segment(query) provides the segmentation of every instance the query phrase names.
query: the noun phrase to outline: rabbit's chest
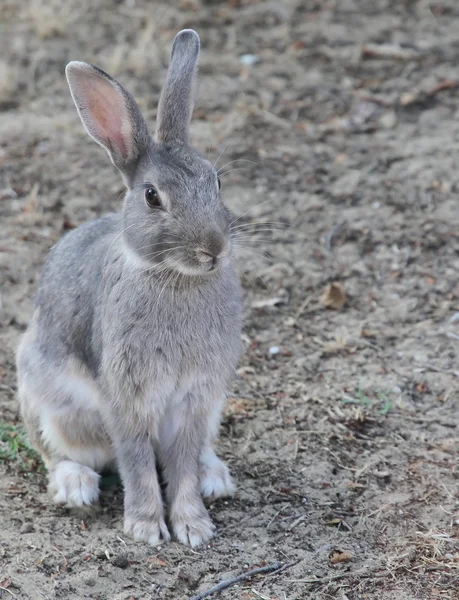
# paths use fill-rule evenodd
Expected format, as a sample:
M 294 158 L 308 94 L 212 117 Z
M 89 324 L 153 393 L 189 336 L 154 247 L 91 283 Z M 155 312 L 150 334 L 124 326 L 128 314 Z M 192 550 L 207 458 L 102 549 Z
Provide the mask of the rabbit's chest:
M 240 306 L 236 301 L 208 301 L 201 297 L 185 304 L 178 298 L 164 294 L 161 304 L 152 304 L 150 308 L 141 302 L 126 307 L 122 320 L 117 318 L 117 324 L 111 322 L 109 330 L 115 333 L 107 340 L 106 351 L 111 357 L 110 364 L 124 380 L 133 382 L 138 389 L 144 389 L 148 382 L 166 380 L 175 384 L 191 373 L 200 373 L 210 380 L 226 382 L 234 371 L 240 353 Z

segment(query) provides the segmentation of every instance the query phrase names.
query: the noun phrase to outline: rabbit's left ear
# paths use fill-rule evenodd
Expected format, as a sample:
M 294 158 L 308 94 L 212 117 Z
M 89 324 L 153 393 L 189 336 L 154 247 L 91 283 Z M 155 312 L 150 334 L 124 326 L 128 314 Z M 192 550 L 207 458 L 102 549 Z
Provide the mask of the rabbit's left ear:
M 196 81 L 196 73 L 200 47 L 199 35 L 193 30 L 187 29 L 179 32 L 174 39 L 171 55 L 171 60 L 166 80 L 161 96 L 158 109 L 156 138 L 158 142 L 184 144 L 188 144 L 189 127 L 194 106 L 194 89 Z
M 72 96 L 85 129 L 92 138 L 106 149 L 113 163 L 120 171 L 125 172 L 129 167 L 148 147 L 150 139 L 146 124 L 134 99 L 118 82 L 103 71 L 92 65 L 82 62 L 73 61 L 66 66 L 66 75 Z

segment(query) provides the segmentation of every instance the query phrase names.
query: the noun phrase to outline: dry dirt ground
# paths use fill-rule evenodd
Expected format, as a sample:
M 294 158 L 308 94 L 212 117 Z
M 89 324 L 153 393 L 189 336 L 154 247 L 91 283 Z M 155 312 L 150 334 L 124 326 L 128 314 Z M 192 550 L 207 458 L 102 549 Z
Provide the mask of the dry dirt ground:
M 229 577 L 277 562 L 289 568 L 247 579 L 221 593 L 221 599 L 424 600 L 459 598 L 458 403 L 459 269 L 459 5 L 457 0 L 284 0 L 280 2 L 187 0 L 162 4 L 145 0 L 61 2 L 2 0 L 0 18 L 0 267 L 1 289 L 0 332 L 0 597 L 26 599 L 185 600 Z M 68 229 L 120 206 L 123 185 L 103 152 L 83 132 L 62 74 L 69 59 L 92 61 L 116 76 L 131 90 L 152 123 L 173 37 L 183 26 L 197 29 L 202 39 L 199 100 L 193 125 L 196 146 L 223 167 L 224 200 L 255 230 L 239 255 L 238 267 L 244 284 L 246 349 L 224 418 L 219 449 L 238 482 L 238 494 L 209 508 L 219 532 L 207 547 L 194 551 L 174 543 L 156 549 L 124 538 L 122 531 L 122 490 L 120 484 L 106 479 L 99 512 L 78 514 L 52 505 L 47 497 L 45 473 L 23 439 L 15 398 L 14 348 L 30 317 L 32 297 L 46 252 Z

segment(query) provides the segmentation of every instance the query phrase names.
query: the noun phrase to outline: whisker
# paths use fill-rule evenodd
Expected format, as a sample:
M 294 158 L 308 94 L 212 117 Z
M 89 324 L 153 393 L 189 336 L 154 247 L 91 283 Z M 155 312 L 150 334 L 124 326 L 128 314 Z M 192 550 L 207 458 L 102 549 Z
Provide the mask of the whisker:
M 229 225 L 230 227 L 235 223 L 236 223 L 244 216 L 253 210 L 254 210 L 259 207 L 262 206 L 267 203 L 271 201 L 269 200 L 267 200 L 263 202 L 256 205 L 252 207 L 232 221 Z
M 234 168 L 227 171 L 223 173 L 220 173 L 219 176 L 221 178 L 225 175 L 226 175 L 234 171 L 240 170 L 244 170 L 246 171 L 249 169 L 242 167 L 238 167 L 240 168 Z
M 269 293 L 273 293 L 271 289 L 267 284 L 261 275 L 256 275 L 255 277 L 256 279 L 260 279 L 266 289 Z M 236 256 L 235 259 L 238 262 L 240 262 L 240 258 L 239 260 Z M 245 267 L 246 265 L 244 264 L 243 266 Z
M 106 252 L 103 265 L 102 270 L 104 270 L 106 265 L 106 261 L 110 250 L 117 239 L 122 235 L 131 227 L 139 224 L 139 222 L 135 222 L 130 225 L 117 234 L 110 244 Z
M 156 265 L 152 265 L 152 266 L 139 271 L 135 271 L 131 276 L 123 279 L 123 284 L 143 274 L 151 272 L 153 277 L 154 274 L 159 275 L 170 269 L 167 265 L 162 266 L 165 261 L 162 261 Z
M 253 236 L 259 233 L 265 233 L 267 232 L 278 233 L 287 231 L 291 236 L 291 231 L 285 230 L 281 228 L 261 228 L 250 230 L 252 229 L 240 229 L 236 228 L 229 231 L 233 235 L 242 235 Z
M 157 304 L 159 305 L 160 300 L 167 286 L 172 280 L 175 274 L 175 272 L 173 269 L 171 275 L 167 278 L 157 299 Z
M 250 248 L 247 248 L 243 246 L 235 245 L 234 246 L 235 250 L 240 250 L 252 253 L 259 256 L 267 261 L 271 264 L 275 264 L 273 260 L 264 253 L 260 253 Z
M 217 174 L 218 174 L 227 166 L 236 162 L 241 161 L 247 162 L 255 165 L 258 166 L 258 164 L 253 161 L 246 159 L 237 159 L 230 161 L 218 169 Z
M 152 247 L 164 244 L 174 244 L 177 242 L 173 241 L 175 242 L 159 242 L 152 244 L 148 244 L 137 248 L 133 248 L 134 251 L 138 251 L 143 249 Z
M 163 253 L 169 253 L 173 251 L 179 249 L 187 247 L 185 246 L 178 246 L 165 250 L 161 250 L 151 253 L 147 254 L 142 256 L 142 258 L 152 258 Z
M 232 229 L 232 230 L 253 227 L 256 231 L 256 226 L 259 226 L 278 225 L 283 226 L 276 229 L 279 229 L 293 227 L 294 225 L 289 223 L 268 221 L 264 221 L 266 222 L 251 222 L 243 223 L 233 228 Z
M 273 243 L 284 243 L 280 240 L 276 240 L 272 238 L 234 238 L 234 241 L 239 243 L 239 242 L 260 243 L 272 244 Z
M 228 142 L 224 147 L 223 149 L 218 156 L 218 157 L 214 164 L 213 163 L 213 168 L 215 169 L 218 162 L 222 156 L 223 154 L 226 150 L 229 144 Z

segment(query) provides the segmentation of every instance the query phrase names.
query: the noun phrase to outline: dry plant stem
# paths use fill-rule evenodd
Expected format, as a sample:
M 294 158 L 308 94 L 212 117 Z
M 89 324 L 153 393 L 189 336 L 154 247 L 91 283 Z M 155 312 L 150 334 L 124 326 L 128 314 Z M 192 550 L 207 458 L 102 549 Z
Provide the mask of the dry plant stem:
M 9 594 L 15 598 L 17 598 L 16 594 L 15 594 L 10 590 L 4 587 L 0 586 L 0 592 L 5 592 Z
M 283 565 L 280 563 L 276 563 L 252 570 L 230 579 L 224 580 L 210 589 L 200 593 L 188 600 L 201 600 L 207 597 L 220 592 L 225 589 L 232 586 L 241 581 L 244 581 L 251 578 L 256 575 L 266 573 L 274 572 L 282 570 L 283 571 L 299 562 L 297 561 Z

